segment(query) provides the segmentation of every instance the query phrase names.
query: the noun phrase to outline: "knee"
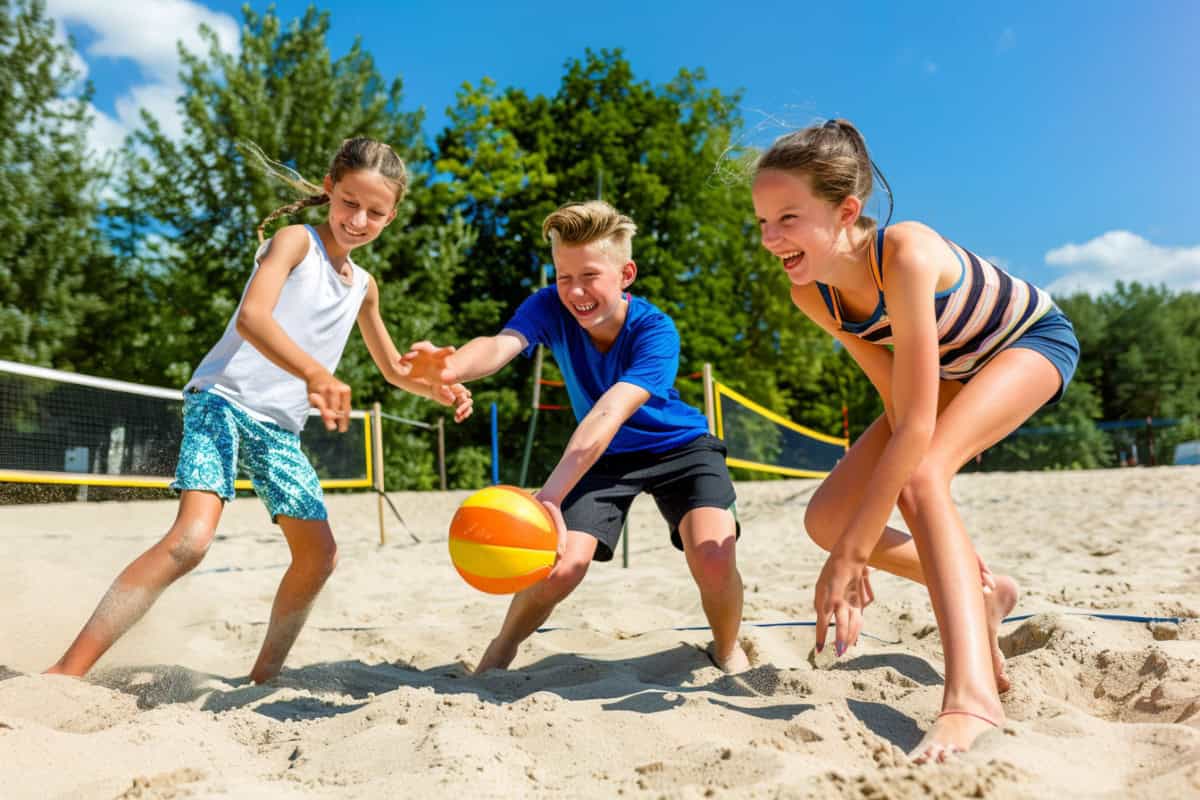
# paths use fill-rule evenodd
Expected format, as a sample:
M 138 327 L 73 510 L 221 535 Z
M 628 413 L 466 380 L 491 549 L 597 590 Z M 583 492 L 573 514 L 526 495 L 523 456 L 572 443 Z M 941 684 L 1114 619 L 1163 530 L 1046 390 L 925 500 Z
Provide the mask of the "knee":
M 208 550 L 216 530 L 211 524 L 199 521 L 178 522 L 169 533 L 166 541 L 167 551 L 179 574 L 183 574 L 193 569 L 202 561 Z
M 718 592 L 726 588 L 736 573 L 735 541 L 732 537 L 722 542 L 706 542 L 698 547 L 692 558 L 692 570 L 697 583 L 702 592 Z
M 842 528 L 833 514 L 829 513 L 827 506 L 819 497 L 815 497 L 810 502 L 805 512 L 804 521 L 805 530 L 813 541 L 826 551 L 831 551 L 841 534 Z
M 331 535 L 322 537 L 316 541 L 310 543 L 302 552 L 298 552 L 293 555 L 293 563 L 321 580 L 327 579 L 334 571 L 338 562 L 338 550 L 336 542 Z
M 590 562 L 578 559 L 564 558 L 559 561 L 545 580 L 545 589 L 557 600 L 564 598 L 580 584 L 587 572 Z
M 948 494 L 950 481 L 952 476 L 937 459 L 927 458 L 918 465 L 901 491 L 898 500 L 898 506 L 905 517 L 919 514 L 921 509 L 937 502 Z

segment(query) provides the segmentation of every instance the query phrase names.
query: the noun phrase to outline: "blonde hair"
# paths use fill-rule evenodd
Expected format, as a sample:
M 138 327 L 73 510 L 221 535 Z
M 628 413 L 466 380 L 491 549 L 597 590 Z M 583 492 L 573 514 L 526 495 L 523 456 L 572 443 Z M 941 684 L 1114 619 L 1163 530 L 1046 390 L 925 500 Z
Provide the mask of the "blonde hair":
M 602 249 L 609 250 L 622 263 L 632 260 L 632 239 L 638 228 L 631 218 L 621 213 L 604 201 L 594 200 L 565 204 L 545 218 L 542 228 L 543 238 L 551 244 L 552 249 L 562 244 L 579 246 L 600 241 Z
M 391 184 L 395 193 L 397 206 L 403 199 L 408 189 L 408 175 L 404 162 L 389 145 L 366 137 L 344 139 L 327 169 L 331 181 L 334 185 L 348 173 L 361 170 L 376 172 Z M 322 187 L 307 180 L 296 171 L 269 157 L 254 143 L 241 143 L 239 148 L 248 161 L 267 174 L 285 183 L 300 195 L 299 199 L 277 209 L 263 219 L 257 228 L 259 242 L 264 241 L 264 229 L 268 223 L 282 216 L 290 215 L 307 208 L 327 204 L 330 199 Z

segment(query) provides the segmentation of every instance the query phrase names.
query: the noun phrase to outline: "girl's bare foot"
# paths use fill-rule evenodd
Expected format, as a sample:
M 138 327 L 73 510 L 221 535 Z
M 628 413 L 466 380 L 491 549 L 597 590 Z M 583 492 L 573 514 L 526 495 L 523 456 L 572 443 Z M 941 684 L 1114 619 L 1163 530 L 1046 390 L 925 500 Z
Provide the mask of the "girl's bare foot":
M 963 710 L 951 709 L 940 713 L 934 725 L 918 745 L 909 753 L 909 757 L 917 764 L 932 763 L 942 763 L 953 756 L 966 752 L 980 735 L 999 726 L 1003 718 L 1002 714 L 995 716 L 989 716 Z
M 751 664 L 747 655 L 739 642 L 735 642 L 733 648 L 729 654 L 723 657 L 717 654 L 715 643 L 709 645 L 707 652 L 714 665 L 727 674 L 738 674 L 751 668 Z
M 492 640 L 474 671 L 473 675 L 480 675 L 491 669 L 506 669 L 516 657 L 518 647 L 498 638 Z
M 985 592 L 984 599 L 994 669 L 998 691 L 1002 694 L 1011 688 L 1011 683 L 1005 671 L 1005 659 L 998 642 L 999 628 L 1002 622 L 1016 606 L 1019 596 L 1019 588 L 1011 576 L 995 576 L 995 585 L 991 592 Z

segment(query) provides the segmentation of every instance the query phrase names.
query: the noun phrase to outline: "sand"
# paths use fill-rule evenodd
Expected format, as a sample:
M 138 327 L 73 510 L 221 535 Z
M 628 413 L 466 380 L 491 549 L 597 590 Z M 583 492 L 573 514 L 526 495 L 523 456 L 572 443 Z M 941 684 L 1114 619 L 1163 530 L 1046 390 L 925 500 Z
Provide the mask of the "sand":
M 914 766 L 905 758 L 939 710 L 944 662 L 924 589 L 880 573 L 861 643 L 831 665 L 813 666 L 811 626 L 746 624 L 742 636 L 755 668 L 741 676 L 724 676 L 704 656 L 705 623 L 694 586 L 650 500 L 639 497 L 631 520 L 631 565 L 595 564 L 581 587 L 522 649 L 512 669 L 475 678 L 468 674 L 501 621 L 508 599 L 477 593 L 453 572 L 446 553 L 446 525 L 465 492 L 392 494 L 418 544 L 392 519 L 387 545 L 379 546 L 375 499 L 358 494 L 329 498 L 341 560 L 278 680 L 259 687 L 247 681 L 288 551 L 253 497 L 233 502 L 205 562 L 170 589 L 84 681 L 37 674 L 60 655 L 121 567 L 164 533 L 174 514 L 173 501 L 0 507 L 0 795 L 5 798 L 760 797 L 764 798 L 1053 797 L 1160 798 L 1200 795 L 1200 466 L 1084 472 L 970 475 L 957 478 L 952 489 L 977 546 L 994 570 L 1014 575 L 1025 591 L 1015 613 L 1034 616 L 1004 625 L 1002 641 L 1014 687 L 1004 698 L 1009 721 L 951 764 Z M 801 520 L 814 480 L 738 484 L 743 536 L 739 549 L 748 623 L 811 622 L 811 590 L 824 556 L 805 536 Z M 1086 611 L 1183 618 L 1179 624 L 1112 621 L 1083 615 Z

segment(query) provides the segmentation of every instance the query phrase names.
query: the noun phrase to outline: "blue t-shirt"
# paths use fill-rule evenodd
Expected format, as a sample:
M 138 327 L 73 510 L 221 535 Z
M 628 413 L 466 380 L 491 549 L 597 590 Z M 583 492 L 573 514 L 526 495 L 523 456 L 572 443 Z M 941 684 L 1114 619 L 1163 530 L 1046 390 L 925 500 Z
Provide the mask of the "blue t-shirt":
M 681 446 L 708 432 L 707 420 L 701 412 L 682 401 L 673 385 L 678 371 L 680 339 L 672 319 L 646 300 L 630 296 L 625 323 L 609 351 L 601 353 L 586 332 L 562 304 L 554 287 L 543 288 L 523 302 L 505 327 L 521 333 L 530 345 L 523 354 L 531 356 L 537 343 L 549 347 L 562 374 L 577 422 L 583 419 L 600 397 L 617 382 L 631 383 L 651 393 L 649 398 L 619 429 L 605 453 L 664 452 Z

